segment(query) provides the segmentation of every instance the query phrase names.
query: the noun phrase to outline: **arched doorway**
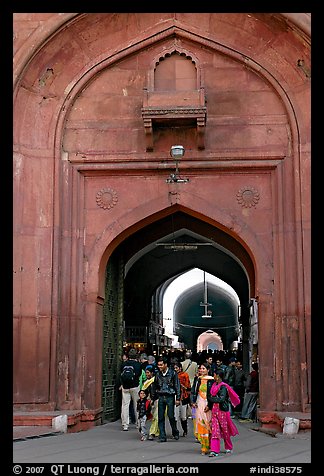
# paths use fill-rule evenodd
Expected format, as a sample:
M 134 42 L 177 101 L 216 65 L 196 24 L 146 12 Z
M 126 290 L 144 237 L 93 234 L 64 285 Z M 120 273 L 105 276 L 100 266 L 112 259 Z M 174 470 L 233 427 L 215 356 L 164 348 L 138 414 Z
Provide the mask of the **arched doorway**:
M 200 324 L 201 310 L 198 305 L 202 295 L 202 286 L 194 286 L 181 296 L 177 304 L 183 310 L 177 313 L 182 326 L 181 330 L 176 331 L 177 335 L 186 334 L 186 326 L 190 327 L 186 336 L 188 347 L 196 346 L 197 340 L 203 329 L 209 329 L 214 321 L 225 347 L 229 348 L 238 335 L 238 324 L 243 329 L 244 343 L 242 350 L 244 367 L 249 368 L 251 353 L 249 310 L 251 297 L 255 287 L 253 263 L 248 251 L 234 236 L 209 221 L 202 215 L 193 215 L 191 211 L 178 206 L 168 208 L 166 216 L 151 217 L 151 223 L 143 226 L 119 243 L 109 258 L 106 275 L 106 288 L 104 308 L 104 348 L 103 383 L 104 407 L 112 408 L 111 400 L 115 391 L 115 403 L 117 399 L 117 393 L 114 384 L 125 333 L 136 337 L 136 342 L 143 342 L 151 350 L 156 343 L 160 343 L 160 332 L 163 327 L 162 310 L 163 295 L 168 282 L 188 270 L 198 267 L 218 277 L 230 285 L 238 295 L 241 305 L 240 323 L 238 322 L 237 303 L 220 297 L 225 291 L 217 289 L 218 304 L 215 303 L 215 310 L 221 301 L 227 310 L 216 313 L 202 328 Z M 196 300 L 196 307 L 200 316 L 189 316 L 186 309 L 193 309 L 192 299 Z M 170 242 L 181 248 L 170 248 Z M 116 409 L 115 417 L 119 417 Z M 109 411 L 105 415 L 109 419 Z
M 200 335 L 197 340 L 197 352 L 205 350 L 209 351 L 216 351 L 223 350 L 223 343 L 220 336 L 215 332 L 211 330 L 207 330 L 201 334 Z

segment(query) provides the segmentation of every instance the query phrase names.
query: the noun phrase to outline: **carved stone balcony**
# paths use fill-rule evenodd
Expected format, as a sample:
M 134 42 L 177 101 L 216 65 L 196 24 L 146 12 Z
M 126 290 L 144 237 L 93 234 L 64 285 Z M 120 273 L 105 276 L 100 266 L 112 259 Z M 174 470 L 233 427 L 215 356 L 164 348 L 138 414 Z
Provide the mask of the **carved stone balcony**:
M 205 149 L 204 139 L 207 109 L 205 103 L 205 98 L 204 87 L 198 90 L 182 91 L 150 91 L 144 88 L 144 96 L 142 112 L 146 137 L 146 151 L 152 151 L 154 147 L 153 134 L 154 126 L 160 126 L 169 127 L 189 125 L 194 124 L 197 128 L 197 143 L 198 149 Z

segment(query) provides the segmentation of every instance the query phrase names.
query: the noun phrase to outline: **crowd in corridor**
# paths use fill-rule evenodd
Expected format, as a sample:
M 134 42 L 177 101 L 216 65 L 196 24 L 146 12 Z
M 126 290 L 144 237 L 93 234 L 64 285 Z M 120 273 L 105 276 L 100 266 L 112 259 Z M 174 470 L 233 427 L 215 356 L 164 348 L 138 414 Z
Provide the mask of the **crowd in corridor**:
M 241 355 L 234 351 L 209 351 L 195 352 L 178 350 L 166 351 L 157 357 L 138 352 L 132 348 L 123 357 L 119 378 L 119 388 L 122 396 L 121 411 L 122 431 L 128 431 L 130 423 L 136 425 L 141 441 L 155 440 L 159 443 L 165 443 L 168 439 L 166 429 L 167 418 L 171 429 L 171 439 L 177 440 L 188 435 L 188 419 L 192 420 L 193 435 L 202 455 L 212 457 L 219 456 L 222 445 L 226 454 L 233 452 L 233 438 L 239 433 L 235 421 L 236 417 L 241 422 L 256 421 L 259 389 L 258 361 L 252 361 L 250 372 L 244 372 L 242 368 Z

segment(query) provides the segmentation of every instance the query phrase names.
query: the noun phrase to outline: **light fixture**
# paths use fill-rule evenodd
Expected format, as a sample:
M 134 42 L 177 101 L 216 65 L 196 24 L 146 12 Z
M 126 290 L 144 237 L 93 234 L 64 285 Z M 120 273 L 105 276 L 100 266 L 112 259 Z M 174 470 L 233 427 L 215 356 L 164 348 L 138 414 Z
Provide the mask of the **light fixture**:
M 209 308 L 208 307 L 212 306 L 212 304 L 208 303 L 208 296 L 207 283 L 205 273 L 205 271 L 203 271 L 204 285 L 204 302 L 201 302 L 200 305 L 204 307 L 204 313 L 201 317 L 204 319 L 208 319 L 212 318 L 212 311 L 207 309 Z
M 180 159 L 184 156 L 185 150 L 183 146 L 181 145 L 174 145 L 176 146 L 171 146 L 170 153 L 171 157 L 172 157 L 176 160 Z
M 196 250 L 201 246 L 212 246 L 212 243 L 206 242 L 208 243 L 194 242 L 187 243 L 179 242 L 174 242 L 176 241 L 168 243 L 164 242 L 156 243 L 155 246 L 163 246 L 165 250 L 166 249 L 169 249 L 175 251 L 189 251 Z
M 175 251 L 186 251 L 197 250 L 198 247 L 197 244 L 191 243 L 157 243 L 156 246 L 163 246 L 165 250 L 166 249 L 169 249 Z
M 171 157 L 175 160 L 176 167 L 174 173 L 171 173 L 168 179 L 166 179 L 166 183 L 185 183 L 189 182 L 189 179 L 180 177 L 179 168 L 179 160 L 184 156 L 185 150 L 183 146 L 181 145 L 173 145 L 175 146 L 171 146 L 170 153 Z

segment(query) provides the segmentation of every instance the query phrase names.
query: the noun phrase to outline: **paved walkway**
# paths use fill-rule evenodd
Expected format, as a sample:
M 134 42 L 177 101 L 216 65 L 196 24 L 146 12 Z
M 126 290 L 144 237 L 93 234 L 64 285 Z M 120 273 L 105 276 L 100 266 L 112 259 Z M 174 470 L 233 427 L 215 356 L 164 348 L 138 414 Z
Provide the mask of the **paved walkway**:
M 27 427 L 24 432 L 22 427 L 16 427 L 16 435 L 13 444 L 13 463 L 20 463 L 144 463 L 166 463 L 170 464 L 179 463 L 187 464 L 198 463 L 279 463 L 296 465 L 311 462 L 311 431 L 300 432 L 293 437 L 279 433 L 275 436 L 262 432 L 258 423 L 244 423 L 234 420 L 239 430 L 239 435 L 233 438 L 234 452 L 230 456 L 223 453 L 217 458 L 209 458 L 200 454 L 200 445 L 194 441 L 192 430 L 192 423 L 189 419 L 189 433 L 187 438 L 180 437 L 178 441 L 170 439 L 165 443 L 160 444 L 155 441 L 149 441 L 141 442 L 139 434 L 134 425 L 130 425 L 128 433 L 121 431 L 121 424 L 120 420 L 77 433 L 59 434 L 53 433 L 49 427 L 38 427 L 38 433 L 36 428 Z M 170 436 L 170 428 L 167 422 L 167 432 Z

